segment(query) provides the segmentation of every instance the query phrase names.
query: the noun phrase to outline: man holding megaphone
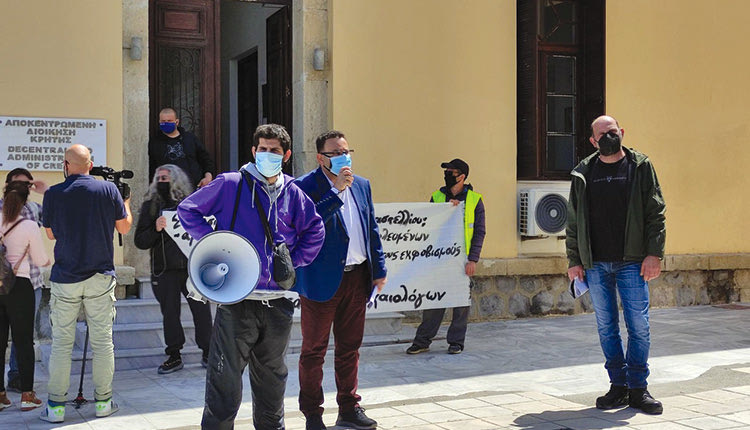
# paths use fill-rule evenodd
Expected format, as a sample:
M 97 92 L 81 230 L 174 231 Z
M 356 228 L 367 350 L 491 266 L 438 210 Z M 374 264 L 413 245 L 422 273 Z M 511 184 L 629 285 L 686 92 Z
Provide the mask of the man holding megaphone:
M 213 231 L 204 217 L 216 216 L 216 230 L 230 230 L 248 240 L 256 250 L 260 265 L 258 281 L 247 280 L 247 296 L 237 303 L 219 305 L 215 318 L 209 356 L 202 428 L 232 428 L 242 399 L 242 372 L 250 364 L 250 379 L 253 395 L 253 421 L 256 429 L 284 429 L 283 404 L 288 369 L 284 360 L 292 326 L 293 302 L 286 298 L 275 277 L 273 248 L 285 243 L 294 267 L 305 266 L 313 261 L 322 247 L 325 235 L 324 226 L 312 200 L 293 183 L 293 178 L 282 173 L 282 164 L 290 159 L 291 140 L 284 127 L 274 124 L 260 125 L 254 133 L 252 151 L 255 161 L 242 167 L 240 171 L 221 174 L 213 181 L 185 199 L 178 207 L 178 216 L 183 227 L 193 238 L 200 239 Z M 231 262 L 219 265 L 230 272 L 243 269 Z M 251 262 L 254 253 L 247 253 L 248 265 L 259 262 Z M 267 224 L 274 243 L 268 243 Z M 212 291 L 220 296 L 223 285 Z M 222 248 L 232 248 L 228 240 Z M 234 254 L 242 252 L 242 248 L 236 248 Z M 193 278 L 197 288 L 201 282 Z

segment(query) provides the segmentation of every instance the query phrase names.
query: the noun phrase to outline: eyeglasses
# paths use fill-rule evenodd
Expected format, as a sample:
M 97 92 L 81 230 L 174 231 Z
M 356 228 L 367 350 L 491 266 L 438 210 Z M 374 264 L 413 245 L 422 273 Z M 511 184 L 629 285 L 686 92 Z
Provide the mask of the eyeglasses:
M 355 149 L 350 149 L 348 150 L 337 151 L 329 152 L 321 152 L 319 153 L 323 155 L 330 158 L 343 155 L 347 155 L 353 153 L 354 153 Z

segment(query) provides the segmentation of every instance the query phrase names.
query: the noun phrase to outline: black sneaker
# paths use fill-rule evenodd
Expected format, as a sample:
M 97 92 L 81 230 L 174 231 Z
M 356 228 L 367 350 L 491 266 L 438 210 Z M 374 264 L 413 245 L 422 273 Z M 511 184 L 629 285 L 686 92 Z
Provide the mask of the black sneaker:
M 320 415 L 312 414 L 306 417 L 306 425 L 305 430 L 325 430 L 326 428 Z
M 353 410 L 345 413 L 339 412 L 339 414 L 336 422 L 336 426 L 351 428 L 361 430 L 376 429 L 378 425 L 376 421 L 367 417 L 364 412 L 366 410 L 360 406 L 355 406 Z
M 596 398 L 596 408 L 606 410 L 628 405 L 628 388 L 625 386 L 620 386 L 612 384 L 609 391 L 603 396 Z
M 423 347 L 413 344 L 406 350 L 406 353 L 411 355 L 420 354 L 420 353 L 429 351 L 429 347 Z
M 157 370 L 158 374 L 167 374 L 175 372 L 181 370 L 184 366 L 180 356 L 170 356 L 163 364 L 159 366 Z
M 461 345 L 457 344 L 451 344 L 448 349 L 448 353 L 451 354 L 459 354 L 463 351 L 463 347 Z
M 8 380 L 6 388 L 8 392 L 9 391 L 21 393 L 21 391 L 22 393 L 20 376 L 18 376 Z
M 645 388 L 629 389 L 629 406 L 635 408 L 639 409 L 643 412 L 649 414 L 656 414 L 654 415 L 662 414 L 663 410 L 663 406 L 661 402 L 655 400 Z
M 205 353 L 202 357 L 201 362 L 201 366 L 204 368 L 208 368 L 208 355 L 206 354 Z

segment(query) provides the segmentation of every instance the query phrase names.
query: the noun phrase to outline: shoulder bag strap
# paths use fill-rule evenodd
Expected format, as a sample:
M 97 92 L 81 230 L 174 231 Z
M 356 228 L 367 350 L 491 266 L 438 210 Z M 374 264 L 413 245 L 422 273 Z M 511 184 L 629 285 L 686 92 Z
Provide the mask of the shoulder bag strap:
M 29 250 L 30 246 L 28 244 L 22 256 L 14 266 L 13 269 L 13 273 L 16 274 L 18 269 L 25 258 Z
M 25 220 L 22 218 L 16 222 L 9 228 L 4 232 L 2 236 L 0 236 L 0 242 L 1 244 L 4 240 L 5 236 L 19 224 L 23 221 Z
M 255 193 L 255 197 L 254 201 L 263 225 L 267 239 L 272 247 L 275 243 L 271 231 L 268 219 L 259 199 L 258 194 L 259 193 Z M 243 171 L 243 175 L 248 182 L 252 187 L 252 181 L 246 176 L 250 173 Z
M 233 213 L 230 225 L 230 230 L 234 232 L 234 227 L 238 210 L 240 199 L 243 183 L 243 176 L 245 176 L 241 174 L 240 181 L 239 179 L 238 185 Z

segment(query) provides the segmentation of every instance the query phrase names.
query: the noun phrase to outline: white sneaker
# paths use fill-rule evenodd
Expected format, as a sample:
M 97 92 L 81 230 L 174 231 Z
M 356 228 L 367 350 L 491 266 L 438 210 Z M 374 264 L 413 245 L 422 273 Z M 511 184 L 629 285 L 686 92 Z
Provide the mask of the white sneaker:
M 111 398 L 104 401 L 96 401 L 95 405 L 96 413 L 96 418 L 101 418 L 109 416 L 113 414 L 119 410 L 118 406 Z
M 40 419 L 48 422 L 55 423 L 60 423 L 64 421 L 65 409 L 65 405 L 54 406 L 50 405 L 48 401 L 41 413 Z

